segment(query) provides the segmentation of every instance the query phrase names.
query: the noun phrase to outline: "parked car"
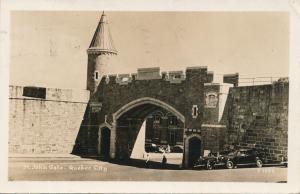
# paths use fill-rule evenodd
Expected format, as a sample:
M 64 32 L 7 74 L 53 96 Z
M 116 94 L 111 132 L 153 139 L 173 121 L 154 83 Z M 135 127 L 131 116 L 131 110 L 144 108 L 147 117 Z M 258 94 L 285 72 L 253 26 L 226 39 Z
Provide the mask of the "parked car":
M 226 161 L 226 167 L 229 169 L 231 169 L 238 166 L 247 165 L 255 165 L 260 168 L 261 167 L 263 166 L 264 156 L 264 154 L 255 149 L 241 149 L 230 153 L 228 155 L 224 156 L 224 160 Z
M 225 151 L 214 153 L 211 152 L 207 157 L 204 157 L 205 160 L 201 162 L 204 163 L 205 163 L 205 165 L 206 169 L 210 170 L 219 167 L 226 167 L 227 161 L 228 161 L 230 157 L 228 156 L 233 155 L 234 151 L 235 150 L 227 150 Z
M 154 153 L 152 152 L 158 153 L 159 152 L 159 148 L 156 144 L 150 143 L 146 143 L 145 146 L 145 150 L 147 153 L 151 152 Z
M 184 147 L 181 145 L 176 145 L 171 148 L 171 152 L 176 153 L 183 153 L 183 151 Z
M 208 159 L 207 164 L 207 169 L 211 170 L 212 169 L 219 167 L 225 167 L 230 157 L 228 157 L 234 153 L 234 151 L 230 150 L 226 151 L 224 151 L 217 153 L 210 153 L 211 157 Z
M 200 156 L 198 160 L 194 163 L 193 167 L 196 168 L 203 168 L 209 170 L 213 169 L 215 165 L 217 162 L 217 153 L 210 153 L 209 155 L 204 157 L 202 156 Z

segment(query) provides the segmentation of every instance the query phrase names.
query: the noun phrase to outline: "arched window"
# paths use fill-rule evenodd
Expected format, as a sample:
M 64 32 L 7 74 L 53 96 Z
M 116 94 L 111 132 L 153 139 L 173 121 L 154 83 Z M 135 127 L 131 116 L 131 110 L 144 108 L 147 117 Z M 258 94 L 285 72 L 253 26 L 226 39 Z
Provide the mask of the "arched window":
M 153 123 L 156 124 L 160 124 L 161 116 L 157 114 L 156 114 L 154 115 L 153 116 Z

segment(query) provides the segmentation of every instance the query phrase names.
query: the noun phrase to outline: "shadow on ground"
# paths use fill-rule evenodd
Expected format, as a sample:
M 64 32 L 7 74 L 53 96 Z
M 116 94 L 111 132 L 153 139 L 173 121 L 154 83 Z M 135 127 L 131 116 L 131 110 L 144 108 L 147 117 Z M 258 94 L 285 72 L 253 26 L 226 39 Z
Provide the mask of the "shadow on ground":
M 100 161 L 109 162 L 109 163 L 121 165 L 126 166 L 130 166 L 138 168 L 153 169 L 172 170 L 178 170 L 182 169 L 180 165 L 176 164 L 172 164 L 168 163 L 163 167 L 161 162 L 151 161 L 150 161 L 146 164 L 145 160 L 140 159 L 136 159 L 118 160 L 112 160 L 101 158 L 85 156 L 81 156 L 81 158 L 87 158 L 96 160 Z

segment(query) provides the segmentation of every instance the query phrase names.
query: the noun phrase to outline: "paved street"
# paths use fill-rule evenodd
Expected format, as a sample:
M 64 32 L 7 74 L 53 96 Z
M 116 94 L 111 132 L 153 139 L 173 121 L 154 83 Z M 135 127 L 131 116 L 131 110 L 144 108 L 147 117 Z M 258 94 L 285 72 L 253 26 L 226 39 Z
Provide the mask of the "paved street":
M 132 161 L 127 164 L 118 164 L 95 160 L 94 159 L 72 158 L 14 158 L 9 160 L 9 180 L 31 180 L 76 181 L 80 180 L 91 181 L 144 181 L 229 181 L 252 182 L 283 182 L 287 181 L 287 168 L 277 166 L 277 167 L 249 168 L 226 169 L 206 170 L 182 170 L 174 163 L 178 163 L 178 160 L 171 158 L 168 162 L 174 164 L 169 164 L 167 168 L 176 168 L 174 169 L 160 169 L 160 163 L 152 162 L 150 168 L 150 169 L 144 167 L 144 161 Z

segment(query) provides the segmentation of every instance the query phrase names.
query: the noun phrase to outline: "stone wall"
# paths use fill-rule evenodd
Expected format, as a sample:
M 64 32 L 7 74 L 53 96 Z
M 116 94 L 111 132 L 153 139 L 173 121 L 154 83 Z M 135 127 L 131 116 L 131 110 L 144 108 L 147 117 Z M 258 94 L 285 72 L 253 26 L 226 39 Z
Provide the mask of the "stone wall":
M 158 68 L 145 68 L 141 70 L 136 74 L 119 76 L 115 75 L 111 75 L 103 77 L 96 92 L 91 97 L 82 126 L 76 140 L 76 145 L 73 152 L 79 155 L 93 155 L 97 153 L 96 147 L 99 142 L 97 136 L 100 125 L 106 123 L 115 127 L 111 132 L 111 149 L 110 153 L 113 159 L 118 153 L 123 154 L 128 152 L 135 142 L 127 141 L 129 135 L 133 139 L 139 132 L 135 130 L 143 123 L 127 123 L 129 119 L 144 121 L 147 116 L 158 109 L 164 109 L 170 112 L 176 116 L 182 117 L 185 122 L 185 127 L 187 128 L 200 130 L 203 118 L 204 96 L 204 84 L 207 80 L 207 67 L 191 67 L 186 69 L 185 74 L 181 72 L 172 72 L 160 74 Z M 119 118 L 116 116 L 119 111 L 125 111 L 121 114 L 123 118 Z M 130 127 L 133 134 L 125 133 Z M 99 109 L 94 109 L 96 105 Z M 149 75 L 146 71 L 149 70 Z M 129 105 L 133 107 L 128 108 Z
M 206 83 L 204 88 L 205 92 L 204 93 L 205 103 L 203 111 L 204 112 L 203 123 L 208 124 L 216 124 L 218 123 L 219 107 L 220 84 L 210 83 Z
M 204 112 L 204 121 L 201 127 L 201 136 L 203 143 L 204 150 L 215 152 L 222 151 L 226 142 L 226 130 L 227 132 L 226 125 L 221 120 L 224 115 L 225 104 L 226 104 L 229 88 L 233 86 L 232 84 L 221 83 L 206 83 L 204 89 L 205 87 L 205 104 L 203 112 Z
M 87 91 L 45 88 L 44 89 L 32 87 L 28 87 L 31 91 L 27 96 L 23 96 L 24 87 L 16 86 L 10 86 L 9 101 L 9 154 L 60 154 L 71 153 L 83 116 L 89 97 L 89 92 Z M 45 91 L 45 98 L 29 97 L 36 92 L 34 91 Z
M 105 115 L 107 115 L 107 120 L 109 123 L 113 121 L 112 114 L 119 110 L 123 106 L 135 100 L 147 97 L 159 100 L 166 103 L 174 108 L 183 115 L 185 116 L 186 123 L 186 127 L 196 127 L 200 128 L 201 126 L 203 115 L 200 110 L 202 110 L 204 105 L 203 99 L 204 91 L 204 84 L 207 78 L 207 67 L 191 67 L 186 69 L 185 75 L 182 77 L 172 79 L 169 74 L 165 77 L 158 77 L 160 69 L 154 68 L 143 68 L 143 74 L 138 74 L 139 79 L 136 79 L 136 75 L 134 74 L 126 79 L 123 76 L 121 81 L 118 75 L 110 75 L 102 78 L 102 79 L 96 93 L 91 96 L 91 102 L 101 104 L 101 111 L 98 113 L 100 122 L 104 122 Z M 192 117 L 192 109 L 193 105 L 197 105 L 199 114 L 196 119 Z M 145 73 L 147 69 L 149 69 L 150 73 L 149 75 Z
M 278 82 L 268 85 L 238 87 L 230 88 L 229 96 L 226 107 L 227 107 L 226 114 L 227 114 L 228 130 L 227 143 L 237 145 L 243 148 L 252 148 L 254 147 L 264 151 L 268 160 L 276 161 L 281 159 L 281 155 L 287 156 L 288 124 L 288 105 L 289 83 L 285 81 L 283 82 Z
M 222 125 L 216 125 L 204 124 L 202 125 L 201 134 L 202 139 L 204 148 L 204 150 L 208 150 L 214 152 L 218 152 L 223 150 L 225 143 L 226 130 L 226 126 Z

